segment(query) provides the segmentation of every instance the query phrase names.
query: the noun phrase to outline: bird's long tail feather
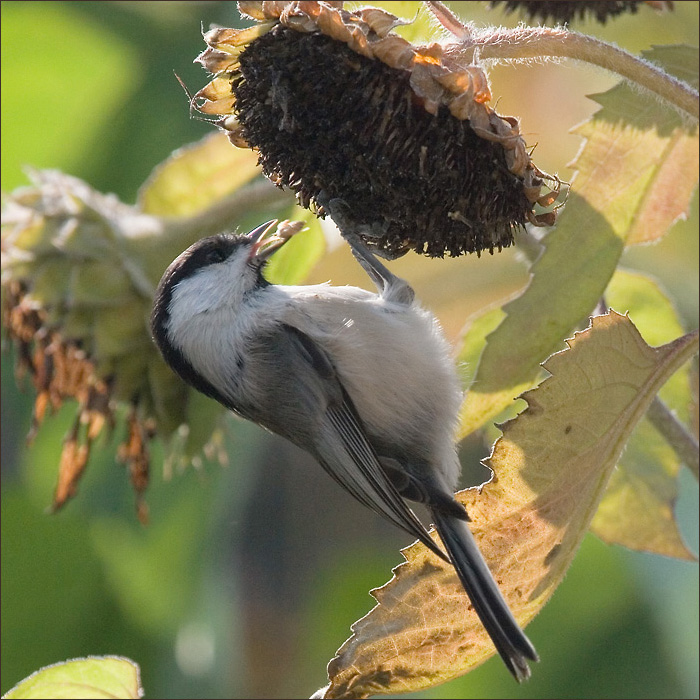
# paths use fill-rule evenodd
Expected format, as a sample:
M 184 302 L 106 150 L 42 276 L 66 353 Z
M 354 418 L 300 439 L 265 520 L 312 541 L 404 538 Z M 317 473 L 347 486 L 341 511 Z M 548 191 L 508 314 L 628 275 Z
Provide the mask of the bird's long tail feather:
M 477 546 L 467 523 L 437 510 L 431 510 L 435 525 L 462 584 L 472 603 L 477 614 L 506 665 L 518 682 L 526 680 L 531 675 L 527 660 L 538 661 L 538 656 L 532 644 L 521 629 L 513 616 Z

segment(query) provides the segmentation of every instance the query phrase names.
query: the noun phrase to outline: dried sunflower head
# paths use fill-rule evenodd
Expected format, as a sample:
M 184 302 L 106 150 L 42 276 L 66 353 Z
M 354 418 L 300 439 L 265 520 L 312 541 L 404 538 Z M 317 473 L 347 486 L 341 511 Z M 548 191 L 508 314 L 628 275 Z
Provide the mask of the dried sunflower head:
M 500 116 L 486 105 L 491 96 L 485 73 L 478 65 L 462 65 L 438 43 L 416 47 L 390 30 L 402 21 L 381 9 L 369 7 L 353 12 L 344 10 L 341 2 L 238 2 L 242 13 L 260 23 L 244 30 L 220 28 L 211 30 L 204 37 L 209 47 L 196 59 L 215 76 L 193 99 L 200 112 L 221 117 L 216 123 L 227 131 L 234 146 L 256 148 L 264 172 L 275 184 L 294 190 L 301 205 L 324 217 L 329 200 L 343 199 L 366 241 L 388 256 L 396 256 L 410 249 L 433 256 L 499 249 L 512 244 L 514 232 L 528 221 L 540 225 L 553 223 L 553 212 L 535 215 L 534 204 L 551 205 L 557 193 L 542 193 L 544 175 L 532 163 L 515 118 Z
M 604 0 L 491 0 L 490 7 L 503 6 L 508 13 L 518 10 L 531 21 L 536 20 L 565 24 L 577 19 L 583 20 L 589 17 L 603 24 L 608 20 L 624 13 L 636 14 L 640 5 L 645 4 L 659 10 L 672 9 L 674 2 L 657 0 Z
M 32 433 L 36 432 L 47 415 L 68 400 L 77 401 L 75 423 L 64 441 L 53 505 L 57 510 L 74 494 L 89 457 L 93 443 L 102 432 L 124 422 L 126 429 L 117 455 L 127 466 L 136 495 L 139 518 L 146 520 L 146 508 L 142 495 L 149 481 L 149 442 L 157 430 L 162 437 L 171 437 L 186 420 L 191 393 L 166 367 L 152 342 L 148 324 L 156 278 L 180 249 L 180 241 L 169 242 L 163 221 L 124 204 L 111 195 L 103 195 L 77 179 L 54 171 L 31 172 L 32 185 L 13 192 L 4 203 L 2 217 L 2 267 L 3 323 L 6 335 L 15 347 L 18 375 L 28 375 L 36 390 Z

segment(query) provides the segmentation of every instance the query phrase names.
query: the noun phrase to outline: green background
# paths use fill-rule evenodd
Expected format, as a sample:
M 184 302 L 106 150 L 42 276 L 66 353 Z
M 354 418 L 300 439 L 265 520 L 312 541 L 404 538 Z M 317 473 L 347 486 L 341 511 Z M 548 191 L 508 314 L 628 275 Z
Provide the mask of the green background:
M 367 591 L 387 581 L 406 539 L 348 498 L 304 454 L 244 423 L 230 421 L 226 440 L 232 463 L 226 468 L 206 463 L 164 480 L 157 451 L 148 495 L 152 523 L 145 529 L 135 519 L 132 494 L 122 467 L 114 462 L 114 439 L 93 457 L 76 498 L 60 515 L 48 516 L 61 441 L 71 420 L 70 406 L 48 421 L 30 448 L 24 447 L 33 396 L 15 387 L 11 354 L 4 354 L 2 374 L 2 693 L 38 667 L 68 658 L 98 654 L 126 655 L 141 664 L 146 697 L 307 697 L 326 682 L 324 666 L 349 633 L 349 625 L 373 606 Z M 59 168 L 131 203 L 147 174 L 173 150 L 212 132 L 210 125 L 188 118 L 187 100 L 172 71 L 195 92 L 207 79 L 193 59 L 204 48 L 199 25 L 235 26 L 239 18 L 233 2 L 2 2 L 2 190 L 7 193 L 27 182 L 22 167 Z M 589 535 L 562 587 L 527 630 L 542 658 L 529 683 L 518 688 L 495 658 L 469 675 L 414 697 L 698 697 L 698 565 L 608 547 Z M 537 144 L 538 165 L 567 179 L 580 140 L 566 132 L 596 108 L 582 95 L 607 89 L 615 78 L 585 67 L 553 64 L 529 67 L 499 67 L 492 72 L 492 90 L 500 113 L 521 115 L 527 142 Z M 526 273 L 513 250 L 499 256 L 449 261 L 476 282 L 473 293 L 434 291 L 436 274 L 427 272 L 415 285 L 454 336 L 471 311 L 522 285 Z M 629 251 L 625 264 L 653 272 L 670 292 L 688 328 L 697 327 L 697 194 L 690 221 L 679 223 L 660 245 Z M 655 43 L 697 43 L 697 3 L 676 3 L 675 14 L 658 16 L 644 8 L 601 29 L 588 23 L 576 25 L 636 52 Z M 679 510 L 686 538 L 697 552 L 697 483 L 683 470 Z M 477 3 L 453 3 L 458 12 L 479 22 L 517 23 Z M 473 463 L 488 453 L 488 445 L 472 437 L 463 448 L 464 462 Z M 313 273 L 314 281 L 329 279 L 333 255 Z M 423 270 L 436 271 L 439 261 L 420 261 Z

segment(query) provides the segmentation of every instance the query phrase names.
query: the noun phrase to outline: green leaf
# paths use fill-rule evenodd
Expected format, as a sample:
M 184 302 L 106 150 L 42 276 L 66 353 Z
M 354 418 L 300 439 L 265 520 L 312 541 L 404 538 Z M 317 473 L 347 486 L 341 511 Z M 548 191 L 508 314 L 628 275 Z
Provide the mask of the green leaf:
M 659 348 L 648 347 L 628 317 L 613 312 L 592 319 L 591 326 L 568 341 L 569 348 L 550 357 L 544 365 L 552 375 L 524 397 L 529 407 L 515 419 L 506 423 L 489 462 L 497 477 L 480 489 L 465 490 L 456 495 L 469 512 L 473 534 L 518 622 L 525 626 L 539 611 L 562 580 L 590 524 L 610 476 L 631 433 L 662 385 L 698 351 L 698 333 L 687 335 Z M 418 542 L 403 550 L 407 561 L 395 569 L 392 581 L 372 592 L 379 605 L 353 625 L 353 634 L 330 663 L 326 698 L 353 698 L 412 691 L 437 684 L 466 673 L 496 652 L 452 568 Z
M 592 208 L 580 195 L 572 193 L 558 225 L 544 240 L 545 251 L 533 266 L 531 282 L 521 296 L 503 306 L 505 317 L 496 330 L 489 334 L 474 380 L 462 406 L 459 437 L 463 438 L 505 410 L 519 394 L 533 386 L 541 375 L 540 363 L 560 346 L 567 334 L 588 315 L 604 291 L 618 263 L 624 244 L 603 216 Z M 468 333 L 464 343 L 473 342 Z
M 8 692 L 3 698 L 13 699 L 28 698 L 36 699 L 47 698 L 95 699 L 100 698 L 142 698 L 143 692 L 140 683 L 140 671 L 138 665 L 126 658 L 114 656 L 92 657 L 76 659 L 45 667 L 26 678 Z
M 481 313 L 468 320 L 465 327 L 463 340 L 457 360 L 463 385 L 468 386 L 474 378 L 481 354 L 485 346 L 487 337 L 499 326 L 505 315 L 504 311 L 500 306 Z
M 217 132 L 206 137 L 200 141 L 178 149 L 165 161 L 156 167 L 139 191 L 138 205 L 144 213 L 166 217 L 189 216 L 205 209 L 223 197 L 233 192 L 254 178 L 260 172 L 257 163 L 257 156 L 252 150 L 235 148 L 223 133 Z
M 302 231 L 295 235 L 279 250 L 275 252 L 266 268 L 266 275 L 272 283 L 290 285 L 303 283 L 313 266 L 319 261 L 325 250 L 325 238 L 318 218 L 310 211 L 295 206 L 281 217 L 292 220 L 305 221 L 307 225 Z
M 175 460 L 184 460 L 186 464 L 190 464 L 194 458 L 198 457 L 211 441 L 216 438 L 222 426 L 223 417 L 229 412 L 223 406 L 216 401 L 192 388 L 188 388 L 187 393 L 185 424 L 187 427 L 186 436 L 181 454 L 173 453 Z
M 532 281 L 520 297 L 504 305 L 505 319 L 488 337 L 474 381 L 462 407 L 460 437 L 464 437 L 501 413 L 521 392 L 533 386 L 541 375 L 540 363 L 560 346 L 564 338 L 589 315 L 602 295 L 616 267 L 625 244 L 659 238 L 688 207 L 689 197 L 697 182 L 697 158 L 694 154 L 697 150 L 697 134 L 691 135 L 675 111 L 647 96 L 624 86 L 619 86 L 594 98 L 604 107 L 575 131 L 587 139 L 575 163 L 577 173 L 569 200 L 555 229 L 545 237 L 543 254 L 532 267 Z M 670 56 L 666 51 L 648 55 L 661 63 L 664 58 L 697 74 L 697 54 L 684 47 Z M 694 157 L 694 168 L 687 167 Z
M 651 50 L 643 51 L 642 55 L 645 59 L 659 64 L 664 67 L 667 72 L 697 89 L 699 85 L 698 55 L 698 47 L 686 45 L 671 44 L 667 45 L 654 45 Z
M 696 559 L 684 542 L 675 519 L 674 507 L 678 494 L 677 479 L 681 464 L 675 452 L 646 418 L 639 423 L 632 435 L 616 469 L 612 473 L 609 485 L 591 525 L 593 532 L 607 543 L 620 544 L 632 549 L 685 559 Z M 641 274 L 617 270 L 605 294 L 607 304 L 621 313 L 627 312 L 647 343 L 657 346 L 683 334 L 682 326 L 672 305 L 655 281 Z M 660 396 L 675 412 L 679 420 L 687 423 L 692 399 L 689 381 L 689 368 L 686 366 L 674 374 L 660 391 Z

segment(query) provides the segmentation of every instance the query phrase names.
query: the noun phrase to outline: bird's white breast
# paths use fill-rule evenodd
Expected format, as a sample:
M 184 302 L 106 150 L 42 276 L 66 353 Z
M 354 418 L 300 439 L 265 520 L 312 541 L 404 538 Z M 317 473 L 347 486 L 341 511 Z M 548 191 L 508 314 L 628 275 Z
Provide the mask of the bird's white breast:
M 254 378 L 246 377 L 249 386 L 242 387 L 238 361 L 245 356 L 250 339 L 283 324 L 294 326 L 305 333 L 328 354 L 365 425 L 388 442 L 404 443 L 420 453 L 416 456 L 429 460 L 444 477 L 446 487 L 453 488 L 460 472 L 454 446 L 454 433 L 462 395 L 449 348 L 433 316 L 416 305 L 408 306 L 388 302 L 375 294 L 357 288 L 320 285 L 288 287 L 271 285 L 247 294 L 241 293 L 240 285 L 231 285 L 211 274 L 201 279 L 196 275 L 175 286 L 169 310 L 168 335 L 197 371 L 226 395 L 242 390 L 253 397 L 257 389 Z

